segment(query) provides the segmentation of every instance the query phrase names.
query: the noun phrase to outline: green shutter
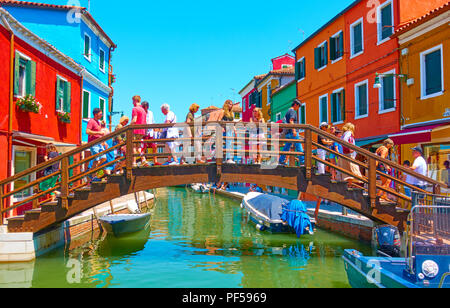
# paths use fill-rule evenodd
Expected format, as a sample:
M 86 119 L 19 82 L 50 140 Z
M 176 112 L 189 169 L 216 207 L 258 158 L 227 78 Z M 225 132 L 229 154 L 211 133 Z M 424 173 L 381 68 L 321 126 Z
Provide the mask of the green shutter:
M 354 38 L 353 47 L 353 54 L 356 54 L 362 51 L 362 24 L 360 23 L 353 28 L 353 40 Z
M 298 80 L 300 79 L 300 67 L 301 62 L 296 62 L 295 69 L 295 79 Z
M 84 91 L 83 94 L 83 119 L 88 119 L 90 117 L 89 102 L 90 95 L 89 93 Z
M 339 51 L 338 58 L 342 57 L 344 54 L 344 36 L 343 32 L 341 32 L 339 38 Z
M 425 95 L 430 95 L 442 91 L 442 80 L 441 57 L 441 48 L 425 56 L 425 78 L 426 76 L 425 85 Z
M 35 96 L 36 75 L 36 62 L 30 60 L 26 62 L 26 88 L 25 90 L 27 95 L 30 95 Z
M 56 87 L 56 95 L 55 110 L 57 111 L 61 110 L 61 103 L 63 99 L 64 95 L 63 91 L 61 86 L 62 80 L 59 76 L 57 76 Z
M 16 50 L 15 54 L 14 73 L 14 95 L 19 95 L 19 87 L 20 69 L 20 56 L 18 52 Z
M 337 59 L 338 58 L 336 54 L 336 38 L 330 37 L 330 59 L 333 60 Z
M 381 110 L 385 110 L 390 109 L 394 107 L 394 77 L 392 76 L 386 76 L 388 77 L 383 77 L 383 109 Z
M 320 62 L 320 58 L 321 50 L 320 48 L 316 48 L 314 49 L 315 61 L 315 69 L 319 69 L 321 67 Z
M 64 82 L 64 101 L 63 110 L 66 112 L 70 113 L 71 111 L 71 84 L 68 82 Z
M 328 98 L 325 97 L 321 98 L 321 117 L 320 122 L 328 122 L 328 104 L 327 99 Z
M 332 93 L 331 96 L 331 121 L 332 123 L 336 122 L 336 113 L 335 115 L 336 110 L 335 106 L 337 98 L 337 94 L 336 93 Z
M 328 42 L 325 42 L 325 43 L 323 47 L 324 53 L 324 57 L 323 62 L 324 60 L 324 65 L 327 65 L 328 63 Z
M 393 34 L 392 15 L 392 8 L 391 4 L 389 4 L 381 10 L 381 17 L 382 35 L 381 39 L 383 40 L 387 38 Z
M 306 124 L 306 106 L 304 105 L 302 105 L 300 111 L 301 114 L 300 115 L 301 120 L 300 124 Z
M 342 116 L 341 120 L 344 121 L 346 120 L 346 105 L 345 90 L 342 90 L 341 95 L 342 93 L 342 98 L 341 96 L 342 102 L 341 110 L 342 112 Z
M 304 58 L 301 63 L 301 69 L 302 75 L 301 73 L 301 78 L 305 78 L 306 76 L 306 58 Z

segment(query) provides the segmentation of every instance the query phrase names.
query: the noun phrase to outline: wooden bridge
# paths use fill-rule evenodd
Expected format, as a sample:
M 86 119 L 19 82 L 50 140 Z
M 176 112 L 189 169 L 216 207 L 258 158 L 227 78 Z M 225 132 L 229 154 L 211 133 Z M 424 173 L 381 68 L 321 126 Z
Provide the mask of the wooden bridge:
M 223 154 L 242 156 L 244 163 L 249 156 L 256 155 L 258 151 L 249 146 L 249 142 L 258 140 L 249 137 L 248 124 L 255 130 L 255 123 L 201 123 L 200 127 L 209 129 L 192 138 L 189 126 L 181 129 L 182 133 L 178 139 L 134 140 L 134 130 L 139 129 L 163 130 L 175 126 L 171 124 L 142 125 L 126 127 L 91 143 L 79 147 L 52 160 L 0 181 L 0 207 L 2 224 L 7 222 L 9 232 L 37 232 L 53 226 L 97 205 L 127 194 L 156 188 L 202 182 L 207 183 L 227 182 L 232 183 L 251 183 L 279 187 L 307 193 L 338 203 L 371 219 L 396 226 L 403 230 L 411 207 L 411 198 L 400 192 L 400 188 L 407 187 L 417 191 L 422 191 L 396 177 L 384 174 L 377 170 L 377 163 L 381 163 L 392 168 L 397 174 L 404 173 L 425 181 L 433 188 L 433 192 L 439 194 L 440 188 L 448 185 L 420 175 L 400 165 L 381 158 L 371 152 L 343 141 L 310 125 L 298 125 L 284 124 L 268 128 L 264 125 L 257 125 L 261 131 L 265 131 L 266 145 L 259 153 L 278 162 L 279 155 L 286 155 L 291 158 L 288 166 L 262 164 L 227 164 Z M 196 144 L 206 148 L 206 154 L 215 153 L 211 163 L 201 164 L 187 164 L 168 166 L 139 167 L 133 162 L 140 154 L 133 155 L 133 146 L 140 143 L 144 144 L 153 143 L 163 144 L 176 141 L 183 144 L 184 157 L 188 157 L 188 149 L 195 148 Z M 359 177 L 332 162 L 324 161 L 314 154 L 316 149 L 323 149 L 335 155 L 340 159 L 350 161 L 359 166 L 364 176 Z M 330 175 L 320 175 L 315 173 L 317 163 L 321 163 L 364 184 L 358 187 L 349 187 L 348 183 L 343 181 L 333 181 Z M 325 137 L 353 150 L 366 161 L 354 160 L 345 155 L 336 152 L 315 142 L 319 135 Z M 116 159 L 96 168 L 88 169 L 87 164 L 105 154 L 122 148 L 126 149 L 122 155 L 115 155 Z M 103 181 L 89 183 L 88 178 L 102 169 L 120 164 L 119 173 L 106 176 Z M 103 152 L 93 156 L 85 157 L 85 152 L 95 145 L 110 141 L 114 140 L 114 145 Z M 284 142 L 303 143 L 304 153 L 279 151 Z M 280 129 L 298 129 L 301 133 L 300 139 L 293 140 L 280 138 Z M 27 204 L 32 204 L 32 209 L 17 217 L 7 217 L 11 211 Z M 393 181 L 398 189 L 385 188 L 377 183 L 377 176 L 386 177 Z M 57 177 L 55 186 L 44 191 L 38 190 L 41 182 Z M 380 191 L 384 191 L 395 197 L 396 201 L 383 203 L 378 196 Z M 14 188 L 14 182 L 26 178 L 38 178 L 19 188 Z M 45 168 L 59 164 L 58 170 L 51 175 L 41 176 Z M 14 196 L 26 190 L 30 196 L 16 203 Z M 155 157 L 171 157 L 170 153 L 144 154 L 148 159 Z M 52 202 L 48 197 L 53 191 L 59 191 L 57 200 Z M 225 137 L 223 132 L 227 129 L 234 131 L 236 137 Z M 303 156 L 304 160 L 295 161 L 295 156 Z

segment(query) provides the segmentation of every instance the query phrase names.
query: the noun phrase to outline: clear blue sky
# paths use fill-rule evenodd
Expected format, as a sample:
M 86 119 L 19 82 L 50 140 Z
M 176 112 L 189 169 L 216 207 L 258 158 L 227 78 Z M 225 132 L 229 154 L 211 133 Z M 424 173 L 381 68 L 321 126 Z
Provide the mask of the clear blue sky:
M 198 103 L 202 108 L 212 105 L 221 107 L 226 99 L 240 100 L 238 93 L 254 76 L 269 71 L 271 64 L 270 59 L 291 51 L 302 41 L 351 3 L 353 0 L 331 0 L 261 1 L 237 0 L 219 1 L 214 0 L 128 1 L 91 0 L 91 13 L 97 21 L 118 46 L 112 60 L 117 81 L 114 85 L 115 91 L 114 102 L 116 111 L 124 111 L 128 116 L 132 112 L 131 97 L 137 93 L 145 100 L 149 101 L 157 122 L 162 122 L 163 118 L 159 107 L 164 103 L 169 103 L 180 121 L 183 120 L 191 103 Z M 40 2 L 60 4 L 73 4 L 73 1 L 49 0 Z M 87 7 L 87 0 L 81 0 L 81 5 Z M 119 121 L 116 115 L 114 122 Z

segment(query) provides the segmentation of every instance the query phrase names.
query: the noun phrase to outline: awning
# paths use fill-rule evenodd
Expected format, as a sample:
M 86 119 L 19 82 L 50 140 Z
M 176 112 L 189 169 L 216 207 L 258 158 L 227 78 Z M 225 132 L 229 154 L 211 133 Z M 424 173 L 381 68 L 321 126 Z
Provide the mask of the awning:
M 379 137 L 367 139 L 362 139 L 356 140 L 356 144 L 358 147 L 362 147 L 370 145 L 379 143 L 384 140 L 387 139 L 387 136 L 379 136 Z
M 72 144 L 61 142 L 55 141 L 55 139 L 51 137 L 44 136 L 32 134 L 21 132 L 13 132 L 13 141 L 22 145 L 29 146 L 34 146 L 41 147 L 40 143 L 46 145 L 51 143 L 54 144 L 57 149 L 59 153 L 65 153 L 73 149 L 78 146 L 76 144 Z
M 395 144 L 399 145 L 404 144 L 427 143 L 432 141 L 432 132 L 437 129 L 445 125 L 441 123 L 442 124 L 438 124 L 413 128 L 402 130 L 401 132 L 389 136 L 394 142 Z

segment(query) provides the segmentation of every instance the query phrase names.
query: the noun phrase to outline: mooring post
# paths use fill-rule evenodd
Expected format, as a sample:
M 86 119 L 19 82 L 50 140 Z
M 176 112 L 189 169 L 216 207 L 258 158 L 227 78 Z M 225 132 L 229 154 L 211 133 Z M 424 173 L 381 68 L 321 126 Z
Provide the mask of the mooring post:
M 369 192 L 370 204 L 372 208 L 376 207 L 377 189 L 377 184 L 376 180 L 377 178 L 377 172 L 376 174 L 377 167 L 376 162 L 374 158 L 369 157 L 368 174 L 369 188 Z
M 131 181 L 132 179 L 132 171 L 134 159 L 134 155 L 133 146 L 134 146 L 133 141 L 133 130 L 129 129 L 126 132 L 126 176 L 127 180 Z
M 223 139 L 223 130 L 221 125 L 217 124 L 216 129 L 216 150 L 215 148 L 216 157 L 217 175 L 219 179 L 220 180 L 222 172 L 222 167 L 224 154 Z
M 304 133 L 305 135 L 304 153 L 305 157 L 306 178 L 307 180 L 311 179 L 312 175 L 312 132 L 311 130 L 307 128 Z
M 61 163 L 61 192 L 60 196 L 61 200 L 61 204 L 62 208 L 68 210 L 68 206 L 69 186 L 69 161 L 68 157 L 63 157 Z

